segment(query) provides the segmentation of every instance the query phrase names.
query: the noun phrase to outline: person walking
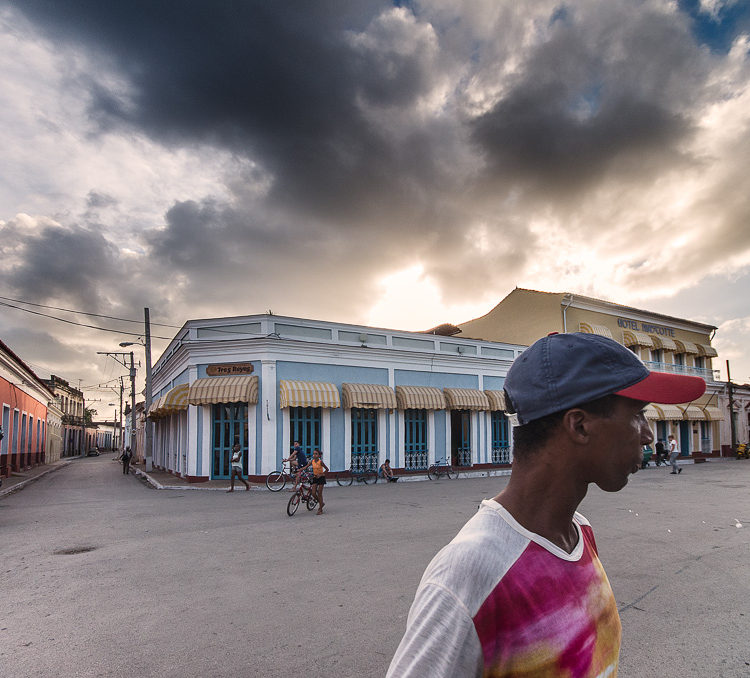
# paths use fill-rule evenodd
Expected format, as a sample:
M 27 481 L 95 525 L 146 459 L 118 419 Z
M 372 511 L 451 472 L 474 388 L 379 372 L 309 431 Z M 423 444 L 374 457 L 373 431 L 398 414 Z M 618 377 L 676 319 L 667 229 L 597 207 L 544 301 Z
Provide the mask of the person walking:
M 434 558 L 423 575 L 407 618 L 406 630 L 388 670 L 387 678 L 433 678 L 497 676 L 567 676 L 581 678 L 617 675 L 621 634 L 617 603 L 599 558 L 591 524 L 577 510 L 591 483 L 608 493 L 620 491 L 640 468 L 644 447 L 654 440 L 644 410 L 648 402 L 676 404 L 697 399 L 707 388 L 703 378 L 650 371 L 630 350 L 610 339 L 595 334 L 571 333 L 543 337 L 515 359 L 504 383 L 506 408 L 515 415 L 513 472 L 504 491 L 482 503 L 477 513 Z
M 123 467 L 123 474 L 129 474 L 129 468 L 132 457 L 131 449 L 130 447 L 126 447 L 121 456 L 121 459 Z
M 669 434 L 668 438 L 669 452 L 669 460 L 671 464 L 672 468 L 671 474 L 679 474 L 682 472 L 682 468 L 678 467 L 677 460 L 680 453 L 678 445 L 674 435 Z
M 248 482 L 246 482 L 242 475 L 242 452 L 239 443 L 235 443 L 232 449 L 231 465 L 230 488 L 227 492 L 234 492 L 234 487 L 235 477 L 237 477 L 245 486 L 246 491 L 250 490 L 250 486 Z

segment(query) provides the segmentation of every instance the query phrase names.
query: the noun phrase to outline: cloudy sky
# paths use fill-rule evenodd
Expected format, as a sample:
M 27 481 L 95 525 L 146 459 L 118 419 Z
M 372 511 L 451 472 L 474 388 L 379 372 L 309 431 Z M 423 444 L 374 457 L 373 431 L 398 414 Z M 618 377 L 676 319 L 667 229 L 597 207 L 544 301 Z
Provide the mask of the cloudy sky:
M 480 0 L 228 2 L 0 0 L 0 301 L 77 322 L 139 333 L 138 325 L 7 301 L 12 299 L 136 320 L 150 307 L 156 336 L 170 337 L 189 318 L 264 312 L 407 329 L 468 320 L 486 312 L 515 286 L 575 292 L 717 325 L 714 343 L 737 381 L 750 381 L 750 360 L 743 355 L 750 330 L 750 54 L 750 8 L 745 0 L 574 0 L 570 2 Z M 101 332 L 0 305 L 0 337 L 45 377 L 50 371 L 88 387 L 123 372 L 95 351 L 114 350 L 127 334 Z M 167 342 L 155 340 L 155 358 Z

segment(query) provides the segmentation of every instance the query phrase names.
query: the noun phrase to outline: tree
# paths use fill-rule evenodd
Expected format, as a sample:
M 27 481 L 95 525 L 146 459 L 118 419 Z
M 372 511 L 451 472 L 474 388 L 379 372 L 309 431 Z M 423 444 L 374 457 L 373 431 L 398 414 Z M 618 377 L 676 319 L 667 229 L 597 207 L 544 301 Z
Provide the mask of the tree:
M 92 408 L 84 408 L 84 426 L 88 426 L 92 425 L 93 417 L 97 414 L 97 410 Z

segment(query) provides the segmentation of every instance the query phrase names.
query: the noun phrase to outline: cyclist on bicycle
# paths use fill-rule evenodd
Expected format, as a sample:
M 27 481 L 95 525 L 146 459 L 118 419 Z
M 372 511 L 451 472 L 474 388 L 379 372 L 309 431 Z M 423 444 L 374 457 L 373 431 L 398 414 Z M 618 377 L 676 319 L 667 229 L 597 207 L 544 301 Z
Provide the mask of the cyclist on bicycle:
M 290 471 L 294 476 L 294 487 L 290 491 L 295 492 L 299 484 L 301 476 L 301 469 L 307 465 L 308 461 L 305 453 L 298 441 L 294 441 L 293 447 L 289 457 L 282 461 L 290 463 Z

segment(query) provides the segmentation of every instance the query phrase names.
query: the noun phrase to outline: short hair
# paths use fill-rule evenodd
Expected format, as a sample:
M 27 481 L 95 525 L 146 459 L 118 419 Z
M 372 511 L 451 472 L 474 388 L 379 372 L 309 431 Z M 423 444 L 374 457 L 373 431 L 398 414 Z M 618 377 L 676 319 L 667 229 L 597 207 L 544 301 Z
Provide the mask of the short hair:
M 383 463 L 390 463 L 390 459 L 385 459 L 385 462 Z
M 617 399 L 621 397 L 614 394 L 609 395 L 560 411 L 551 414 L 529 422 L 522 426 L 513 427 L 513 460 L 523 461 L 529 458 L 537 450 L 549 441 L 556 429 L 561 423 L 565 413 L 571 409 L 581 409 L 597 417 L 608 418 L 613 414 L 616 405 Z

